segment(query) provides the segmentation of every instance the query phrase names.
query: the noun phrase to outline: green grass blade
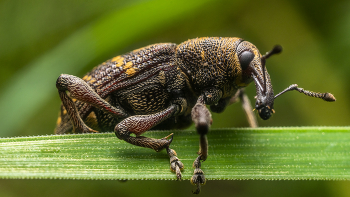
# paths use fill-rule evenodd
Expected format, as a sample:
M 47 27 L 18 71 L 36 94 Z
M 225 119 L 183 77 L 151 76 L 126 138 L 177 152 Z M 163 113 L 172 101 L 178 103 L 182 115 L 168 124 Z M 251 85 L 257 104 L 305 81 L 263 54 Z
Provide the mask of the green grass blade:
M 319 180 L 350 180 L 350 127 L 293 127 L 289 128 L 227 129 L 211 130 L 208 136 L 209 144 L 209 156 L 202 166 L 208 180 L 219 179 L 255 179 L 278 180 L 285 179 L 298 180 L 302 179 Z M 169 159 L 164 150 L 158 154 L 152 150 L 134 146 L 117 139 L 113 133 L 97 134 L 58 135 L 31 137 L 0 138 L 0 178 L 53 178 L 76 179 L 129 179 L 175 180 L 175 175 L 169 171 Z M 151 131 L 145 134 L 150 137 L 161 138 L 174 132 L 174 140 L 171 147 L 177 151 L 179 157 L 184 164 L 183 179 L 188 180 L 193 175 L 192 164 L 198 150 L 198 136 L 195 131 Z

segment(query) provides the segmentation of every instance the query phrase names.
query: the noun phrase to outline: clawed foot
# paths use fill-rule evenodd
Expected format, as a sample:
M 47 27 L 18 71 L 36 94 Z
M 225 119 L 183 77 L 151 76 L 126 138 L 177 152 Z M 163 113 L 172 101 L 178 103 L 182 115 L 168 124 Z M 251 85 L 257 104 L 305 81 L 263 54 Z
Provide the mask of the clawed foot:
M 170 158 L 170 167 L 171 171 L 175 172 L 177 177 L 177 180 L 181 180 L 182 176 L 181 174 L 181 170 L 185 169 L 184 168 L 184 166 L 182 162 L 177 158 L 177 154 L 176 154 L 175 150 L 169 148 L 168 147 L 167 152 Z
M 201 190 L 201 185 L 204 185 L 206 182 L 205 175 L 204 177 L 204 172 L 200 169 L 201 165 L 200 158 L 201 160 L 201 156 L 202 155 L 198 156 L 196 160 L 194 161 L 193 166 L 195 168 L 194 173 L 191 179 L 191 182 L 192 184 L 197 186 L 197 189 L 194 191 L 191 192 L 194 194 L 199 194 Z

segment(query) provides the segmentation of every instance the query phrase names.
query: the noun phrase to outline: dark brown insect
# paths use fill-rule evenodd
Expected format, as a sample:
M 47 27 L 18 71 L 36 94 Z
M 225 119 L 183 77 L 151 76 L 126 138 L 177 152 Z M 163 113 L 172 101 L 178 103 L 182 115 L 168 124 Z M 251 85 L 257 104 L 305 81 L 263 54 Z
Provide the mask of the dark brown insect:
M 57 122 L 55 133 L 60 134 L 73 132 L 78 133 L 83 133 L 114 130 L 117 137 L 129 143 L 159 151 L 165 148 L 170 158 L 170 169 L 176 173 L 177 178 L 181 180 L 181 171 L 184 167 L 174 150 L 169 147 L 173 139 L 172 134 L 161 139 L 154 139 L 141 136 L 146 131 L 152 129 L 179 129 L 189 126 L 193 121 L 200 137 L 199 155 L 195 160 L 193 165 L 195 169 L 191 182 L 197 186 L 195 193 L 199 193 L 201 184 L 206 182 L 200 163 L 208 158 L 208 144 L 206 135 L 212 122 L 211 114 L 205 105 L 209 105 L 212 112 L 220 113 L 231 103 L 241 100 L 251 126 L 256 128 L 257 124 L 247 96 L 244 93 L 243 88 L 254 81 L 256 88 L 256 101 L 255 108 L 263 120 L 269 119 L 274 111 L 274 98 L 290 90 L 296 90 L 309 96 L 323 99 L 327 101 L 335 101 L 335 97 L 329 93 L 316 93 L 304 90 L 296 85 L 292 85 L 275 96 L 272 87 L 270 77 L 265 66 L 266 59 L 274 54 L 280 53 L 282 49 L 279 45 L 274 47 L 272 51 L 262 56 L 256 47 L 252 44 L 239 38 L 206 37 L 189 40 L 178 45 L 170 43 L 154 44 L 111 59 L 98 66 L 81 79 L 72 75 L 62 74 L 57 80 L 56 84 L 62 103 L 60 116 Z M 134 133 L 136 137 L 129 135 Z

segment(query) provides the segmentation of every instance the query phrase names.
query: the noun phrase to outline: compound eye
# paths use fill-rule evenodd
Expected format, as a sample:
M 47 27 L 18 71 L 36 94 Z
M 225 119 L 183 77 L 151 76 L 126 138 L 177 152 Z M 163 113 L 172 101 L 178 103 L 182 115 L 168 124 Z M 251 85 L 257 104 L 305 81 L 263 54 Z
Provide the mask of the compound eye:
M 239 57 L 239 59 L 242 70 L 245 70 L 247 67 L 248 69 L 248 67 L 250 63 L 253 59 L 254 58 L 254 54 L 252 52 L 248 51 L 243 51 Z

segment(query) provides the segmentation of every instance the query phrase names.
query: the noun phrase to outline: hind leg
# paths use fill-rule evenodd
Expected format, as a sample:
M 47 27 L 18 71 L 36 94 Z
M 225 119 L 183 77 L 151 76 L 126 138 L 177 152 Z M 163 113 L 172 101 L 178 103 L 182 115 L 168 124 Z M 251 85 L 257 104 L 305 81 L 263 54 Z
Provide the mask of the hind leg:
M 74 98 L 85 103 L 91 104 L 91 105 L 103 110 L 113 115 L 118 118 L 124 118 L 128 116 L 128 115 L 122 108 L 118 108 L 111 105 L 106 101 L 99 96 L 86 82 L 78 77 L 71 75 L 63 74 L 59 76 L 56 82 L 56 86 L 58 90 L 62 103 L 67 111 L 73 123 L 74 129 L 75 127 L 76 132 L 80 132 L 84 133 L 89 132 L 96 132 L 85 124 L 81 118 L 77 109 L 72 99 Z M 69 92 L 70 96 L 65 92 Z
M 166 148 L 168 156 L 170 157 L 170 166 L 171 170 L 175 172 L 178 179 L 181 179 L 181 171 L 184 167 L 181 161 L 177 157 L 176 152 L 172 149 L 169 148 L 171 142 L 173 138 L 172 134 L 160 139 L 148 138 L 149 137 L 139 136 L 153 127 L 172 116 L 175 115 L 181 111 L 180 106 L 174 104 L 162 111 L 154 114 L 146 115 L 136 115 L 125 119 L 118 124 L 115 128 L 115 133 L 118 138 L 123 140 L 129 143 L 134 145 L 152 149 L 157 152 L 165 148 Z M 136 135 L 136 137 L 130 136 L 131 132 Z M 169 139 L 167 138 L 172 137 Z

